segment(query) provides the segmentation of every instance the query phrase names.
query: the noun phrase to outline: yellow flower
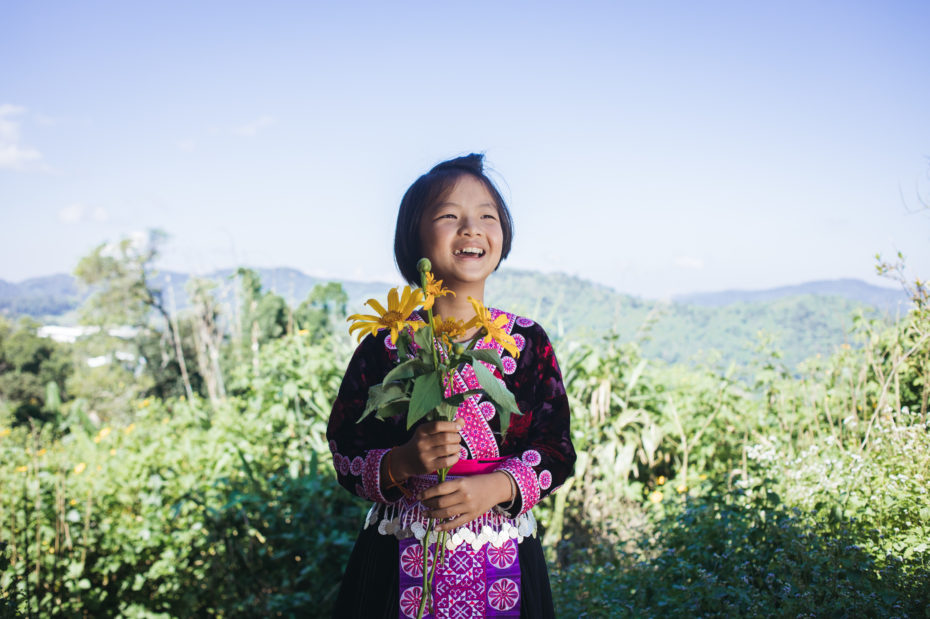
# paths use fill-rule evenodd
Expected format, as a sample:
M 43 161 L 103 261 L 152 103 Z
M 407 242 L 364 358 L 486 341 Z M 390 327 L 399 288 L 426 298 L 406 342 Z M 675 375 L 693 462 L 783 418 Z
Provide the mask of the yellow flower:
M 423 305 L 423 310 L 430 310 L 433 306 L 435 299 L 450 294 L 455 297 L 455 292 L 449 289 L 442 287 L 442 280 L 436 280 L 431 272 L 425 272 L 426 279 L 425 294 L 425 299 Z
M 111 427 L 103 427 L 99 432 L 97 436 L 93 439 L 95 443 L 98 443 L 107 436 L 108 436 L 111 431 Z
M 700 481 L 701 479 L 702 481 L 707 479 L 707 475 L 705 474 L 700 474 L 699 477 Z
M 519 351 L 517 348 L 515 339 L 509 334 L 503 331 L 502 327 L 506 324 L 508 320 L 506 314 L 500 314 L 496 319 L 492 320 L 490 313 L 481 302 L 469 296 L 468 299 L 474 308 L 476 316 L 466 324 L 466 328 L 477 325 L 483 328 L 486 334 L 484 341 L 486 344 L 493 339 L 505 349 L 514 357 L 519 357 Z
M 0 429 L 0 438 L 3 438 L 10 435 L 12 431 L 8 428 L 2 428 L 4 429 Z
M 39 449 L 36 455 L 40 457 L 45 455 L 47 452 L 48 451 L 44 448 L 40 448 L 42 449 Z
M 28 471 L 28 466 L 19 466 L 21 467 L 17 467 L 16 471 L 20 473 L 24 473 Z
M 683 484 L 680 484 L 676 489 L 679 494 L 687 493 L 688 489 L 689 489 L 687 485 Z
M 436 314 L 433 318 L 433 331 L 434 337 L 441 338 L 447 349 L 451 347 L 454 341 L 464 336 L 466 330 L 466 326 L 464 322 L 452 318 L 444 319 Z
M 649 495 L 649 500 L 654 503 L 659 503 L 663 500 L 664 496 L 661 491 L 656 490 Z
M 117 451 L 115 448 L 111 448 L 109 451 L 110 455 L 112 456 L 116 455 Z
M 135 425 L 136 424 L 132 423 L 124 429 L 124 434 L 128 435 L 135 429 Z
M 423 301 L 422 291 L 419 289 L 413 290 L 408 286 L 404 286 L 403 295 L 399 297 L 397 288 L 391 289 L 388 295 L 388 306 L 386 310 L 376 299 L 369 299 L 366 303 L 376 311 L 379 315 L 370 315 L 354 314 L 348 317 L 347 321 L 355 321 L 349 328 L 350 335 L 353 331 L 359 330 L 358 341 L 362 339 L 367 332 L 374 336 L 380 329 L 390 329 L 392 341 L 396 342 L 399 331 L 409 327 L 415 331 L 426 324 L 419 320 L 408 320 L 407 318 Z
M 74 474 L 81 474 L 86 468 L 86 463 L 82 462 L 80 463 L 74 467 Z
M 298 335 L 301 336 L 305 336 L 309 334 L 309 330 L 307 329 L 299 329 L 298 331 Z
M 660 475 L 657 480 L 657 484 L 660 485 L 660 486 L 665 484 L 666 483 L 666 479 L 665 476 Z

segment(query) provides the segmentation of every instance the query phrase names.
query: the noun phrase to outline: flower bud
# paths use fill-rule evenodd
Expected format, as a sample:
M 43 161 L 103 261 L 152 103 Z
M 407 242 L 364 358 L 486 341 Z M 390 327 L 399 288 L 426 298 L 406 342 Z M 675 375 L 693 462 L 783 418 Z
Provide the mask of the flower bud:
M 425 273 L 431 271 L 431 263 L 429 259 L 424 257 L 420 259 L 417 263 L 417 268 L 420 273 Z
M 461 343 L 457 343 L 453 345 L 453 352 L 456 356 L 460 356 L 464 353 L 465 349 L 464 347 Z

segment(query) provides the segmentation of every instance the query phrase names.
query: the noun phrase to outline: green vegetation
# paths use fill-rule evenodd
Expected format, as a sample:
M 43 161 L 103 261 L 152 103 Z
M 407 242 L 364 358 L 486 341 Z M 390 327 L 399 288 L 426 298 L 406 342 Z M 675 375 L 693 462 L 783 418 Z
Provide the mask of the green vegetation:
M 258 274 L 245 269 L 231 275 L 240 292 L 237 307 L 223 311 L 214 282 L 193 279 L 186 284 L 190 301 L 179 314 L 163 301 L 150 266 L 158 246 L 101 249 L 82 266 L 93 293 L 80 310 L 84 321 L 101 329 L 69 346 L 38 337 L 35 322 L 0 323 L 0 615 L 61 616 L 327 616 L 366 506 L 336 484 L 325 436 L 326 419 L 353 345 L 343 330 L 347 296 L 338 285 L 318 286 L 298 305 L 262 289 Z M 724 364 L 711 355 L 676 364 L 645 353 L 662 330 L 648 326 L 650 309 L 633 305 L 608 310 L 637 324 L 606 338 L 561 336 L 558 351 L 573 410 L 573 434 L 579 457 L 573 479 L 537 509 L 559 617 L 930 616 L 930 425 L 930 311 L 925 286 L 917 283 L 911 313 L 894 323 L 859 314 L 843 334 L 849 345 L 796 364 L 785 357 L 776 337 L 757 339 L 743 363 Z M 534 309 L 556 331 L 559 317 L 545 313 L 548 301 Z

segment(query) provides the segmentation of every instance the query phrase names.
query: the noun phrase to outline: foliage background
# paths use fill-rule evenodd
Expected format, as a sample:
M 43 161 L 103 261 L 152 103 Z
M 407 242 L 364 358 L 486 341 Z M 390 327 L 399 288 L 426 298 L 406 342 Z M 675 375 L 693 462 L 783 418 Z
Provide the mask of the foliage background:
M 37 322 L 0 322 L 0 613 L 48 616 L 327 615 L 366 506 L 336 485 L 325 437 L 327 414 L 352 347 L 342 328 L 348 296 L 339 285 L 319 285 L 299 305 L 263 288 L 258 273 L 242 268 L 230 277 L 240 302 L 223 310 L 209 281 L 189 281 L 187 307 L 177 312 L 150 272 L 159 241 L 156 234 L 149 246 L 95 251 L 76 270 L 92 292 L 81 307 L 82 321 L 100 330 L 67 346 L 36 336 Z M 772 338 L 761 338 L 737 360 L 710 353 L 682 364 L 645 351 L 669 338 L 687 338 L 630 309 L 639 323 L 607 336 L 557 338 L 557 348 L 573 409 L 573 436 L 579 456 L 574 478 L 538 510 L 559 616 L 930 616 L 930 501 L 926 491 L 930 457 L 927 415 L 930 323 L 924 286 L 910 285 L 911 311 L 894 322 L 858 311 L 843 328 L 825 314 L 821 320 L 842 330 L 846 343 L 799 363 L 786 359 Z M 739 330 L 738 314 L 707 312 L 723 329 Z M 132 327 L 131 335 L 112 335 L 117 326 Z

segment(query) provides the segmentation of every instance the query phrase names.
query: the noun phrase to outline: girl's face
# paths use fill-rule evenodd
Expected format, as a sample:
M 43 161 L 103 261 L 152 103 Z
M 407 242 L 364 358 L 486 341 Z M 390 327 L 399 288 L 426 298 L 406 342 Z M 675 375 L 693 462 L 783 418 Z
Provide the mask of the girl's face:
M 438 204 L 426 210 L 420 224 L 420 234 L 424 255 L 430 259 L 436 277 L 453 290 L 473 284 L 482 284 L 500 263 L 503 240 L 503 233 L 496 203 L 482 181 L 469 174 L 463 174 L 456 182 L 449 194 Z

